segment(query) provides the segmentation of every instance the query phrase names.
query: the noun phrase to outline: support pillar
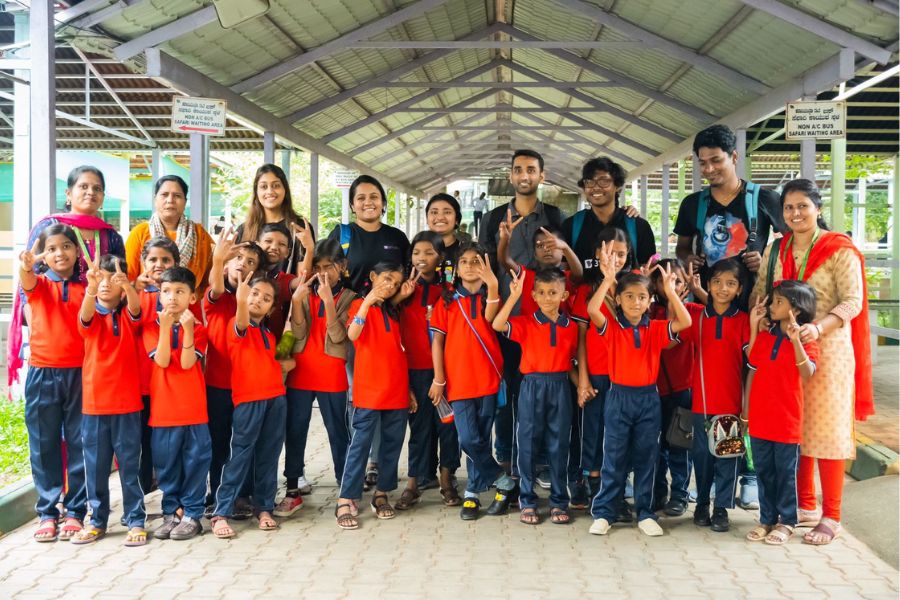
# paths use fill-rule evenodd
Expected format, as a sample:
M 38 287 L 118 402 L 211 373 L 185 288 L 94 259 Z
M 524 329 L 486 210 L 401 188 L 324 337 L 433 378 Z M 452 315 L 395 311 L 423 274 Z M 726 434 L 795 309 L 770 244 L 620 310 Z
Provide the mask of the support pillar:
M 702 188 L 702 178 L 700 170 L 699 162 L 695 154 L 692 158 L 692 192 L 699 192 Z
M 341 188 L 341 200 L 342 204 L 341 209 L 341 223 L 346 224 L 350 222 L 350 218 L 349 201 L 350 198 L 349 193 L 349 188 Z
M 867 181 L 865 177 L 859 178 L 857 189 L 857 199 L 852 212 L 853 217 L 852 222 L 852 237 L 855 245 L 862 251 L 865 243 L 865 229 L 866 209 L 865 207 L 867 195 Z
M 668 241 L 669 231 L 669 212 L 670 190 L 669 178 L 670 170 L 670 165 L 664 164 L 662 167 L 662 199 L 660 231 L 661 240 L 660 245 L 662 257 L 669 258 L 669 245 Z
M 204 228 L 208 228 L 209 168 L 209 137 L 193 132 L 190 136 L 190 216 L 192 220 L 201 224 Z
M 18 257 L 27 244 L 28 234 L 32 226 L 42 215 L 32 216 L 31 171 L 30 114 L 30 90 L 28 85 L 14 82 L 14 119 L 13 197 L 18 200 L 13 203 L 13 213 L 14 257 Z M 14 16 L 15 30 L 14 42 L 26 42 L 29 38 L 29 17 L 27 12 L 15 12 Z M 26 46 L 15 51 L 15 58 L 30 58 L 30 48 Z M 30 77 L 30 71 L 16 70 L 15 77 L 27 81 Z M 13 268 L 14 278 L 18 278 L 18 268 Z
M 678 198 L 682 198 L 685 196 L 686 188 L 686 162 L 682 160 L 678 162 L 677 181 L 678 186 L 678 190 L 677 194 Z
M 318 153 L 310 153 L 310 211 L 309 218 L 314 231 L 318 231 L 319 217 L 319 157 Z
M 395 194 L 394 221 L 394 226 L 399 229 L 401 222 L 401 205 L 405 202 L 406 194 L 397 191 Z
M 37 0 L 31 3 L 29 18 L 29 29 L 31 45 L 30 116 L 32 131 L 40 133 L 31 137 L 31 146 L 32 218 L 36 220 L 56 211 L 56 165 L 55 98 L 56 94 L 55 79 L 55 41 L 54 2 L 47 0 Z
M 738 176 L 744 178 L 747 171 L 746 167 L 747 165 L 746 155 L 747 143 L 746 129 L 737 129 L 735 132 L 737 157 L 736 172 Z
M 831 190 L 831 211 L 829 223 L 833 231 L 845 231 L 844 215 L 846 192 L 846 139 L 831 141 L 831 171 L 832 175 Z
M 640 179 L 640 211 L 642 216 L 646 219 L 648 214 L 648 179 L 647 175 L 642 175 Z
M 151 176 L 154 183 L 157 181 L 162 174 L 161 163 L 161 150 L 157 147 L 152 149 L 151 154 L 151 163 L 150 167 L 151 171 Z
M 816 139 L 804 139 L 800 141 L 800 177 L 815 182 L 816 178 L 815 170 L 816 166 Z M 816 100 L 815 96 L 806 96 L 803 100 Z
M 290 181 L 291 157 L 292 151 L 289 149 L 282 149 L 280 153 L 281 157 L 281 167 L 283 171 L 284 171 L 288 181 Z
M 271 131 L 265 131 L 263 138 L 264 149 L 263 152 L 264 153 L 263 162 L 267 164 L 274 164 L 275 160 L 275 134 Z
M 409 200 L 415 201 L 415 198 L 407 198 L 406 202 L 405 211 L 405 218 L 404 229 L 407 235 L 407 237 L 412 238 L 411 225 L 411 201 Z
M 900 155 L 894 157 L 893 175 L 889 183 L 889 200 L 891 207 L 891 255 L 892 259 L 890 295 L 892 299 L 900 298 Z M 892 311 L 891 327 L 895 329 L 900 328 L 900 314 L 896 311 Z

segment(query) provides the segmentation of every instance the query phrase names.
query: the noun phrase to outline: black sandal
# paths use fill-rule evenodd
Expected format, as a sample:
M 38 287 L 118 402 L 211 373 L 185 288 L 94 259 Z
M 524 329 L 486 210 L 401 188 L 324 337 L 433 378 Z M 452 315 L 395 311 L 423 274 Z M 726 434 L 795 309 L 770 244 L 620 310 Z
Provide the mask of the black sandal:
M 394 506 L 394 509 L 403 511 L 411 509 L 414 504 L 418 503 L 421 497 L 421 493 L 419 490 L 406 488 L 402 493 L 398 501 Z
M 569 513 L 567 510 L 557 507 L 553 507 L 550 512 L 550 522 L 554 524 L 567 525 L 571 523 L 571 518 Z
M 450 507 L 454 507 L 458 506 L 463 502 L 456 488 L 451 486 L 447 488 L 442 488 L 440 491 L 444 505 Z
M 372 499 L 371 506 L 376 515 L 377 518 L 381 520 L 386 520 L 393 519 L 396 515 L 394 509 L 391 505 L 386 494 L 375 494 Z
M 358 528 L 359 524 L 357 518 L 352 513 L 353 505 L 349 503 L 343 503 L 337 505 L 334 512 L 338 527 L 345 530 L 354 530 Z M 347 508 L 349 511 L 338 515 L 342 508 Z

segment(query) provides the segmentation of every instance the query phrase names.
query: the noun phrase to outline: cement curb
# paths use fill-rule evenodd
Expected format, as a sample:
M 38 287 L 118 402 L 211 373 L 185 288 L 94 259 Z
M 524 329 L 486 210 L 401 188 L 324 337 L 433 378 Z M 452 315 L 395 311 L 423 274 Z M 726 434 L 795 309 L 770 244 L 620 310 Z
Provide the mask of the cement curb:
M 35 518 L 35 505 L 37 497 L 34 485 L 30 476 L 0 489 L 0 536 L 5 535 L 10 532 Z

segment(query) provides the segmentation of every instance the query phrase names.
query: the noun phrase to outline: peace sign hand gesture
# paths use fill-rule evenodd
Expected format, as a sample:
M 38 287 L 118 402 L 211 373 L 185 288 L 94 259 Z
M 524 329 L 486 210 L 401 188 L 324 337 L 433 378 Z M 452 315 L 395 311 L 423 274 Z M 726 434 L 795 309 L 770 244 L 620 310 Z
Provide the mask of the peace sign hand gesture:
M 510 239 L 512 232 L 522 221 L 525 217 L 519 216 L 517 219 L 513 220 L 512 216 L 511 209 L 507 209 L 506 220 L 500 222 L 499 227 L 499 234 L 502 239 Z
M 292 302 L 301 302 L 305 300 L 309 297 L 311 284 L 314 279 L 318 279 L 316 274 L 309 275 L 308 277 L 306 271 L 300 271 L 296 280 L 298 284 L 292 294 Z
M 758 299 L 752 308 L 749 316 L 751 331 L 755 332 L 759 331 L 759 326 L 762 320 L 767 314 L 766 304 L 768 300 L 768 296 L 763 297 Z
M 44 259 L 46 252 L 37 253 L 39 242 L 37 239 L 30 250 L 26 250 L 21 253 L 19 257 L 21 270 L 29 272 L 33 271 L 34 267 Z
M 250 293 L 250 289 L 249 283 L 253 275 L 253 272 L 249 272 L 245 278 L 239 278 L 238 284 L 235 291 L 235 298 L 238 304 L 242 304 L 248 301 Z

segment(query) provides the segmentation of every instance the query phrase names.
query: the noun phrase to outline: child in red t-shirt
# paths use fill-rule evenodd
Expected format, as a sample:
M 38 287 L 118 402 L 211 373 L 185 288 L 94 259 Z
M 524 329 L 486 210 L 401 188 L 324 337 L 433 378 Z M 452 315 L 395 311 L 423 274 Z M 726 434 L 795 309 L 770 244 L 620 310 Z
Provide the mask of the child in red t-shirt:
M 515 481 L 505 473 L 492 454 L 491 439 L 498 393 L 503 371 L 503 360 L 498 339 L 490 324 L 499 307 L 499 283 L 482 248 L 474 244 L 465 244 L 460 247 L 454 270 L 455 278 L 454 285 L 435 306 L 429 327 L 433 334 L 432 357 L 435 373 L 428 395 L 435 406 L 446 398 L 452 410 L 460 447 L 466 455 L 467 483 L 460 515 L 462 520 L 476 520 L 481 505 L 479 494 L 497 485 L 497 495 L 504 503 L 515 487 Z
M 370 273 L 371 291 L 363 298 L 354 300 L 348 313 L 348 336 L 355 348 L 352 391 L 353 413 L 351 419 L 353 433 L 347 453 L 335 515 L 339 527 L 343 529 L 357 529 L 357 503 L 362 495 L 366 462 L 376 428 L 382 433 L 378 462 L 381 468 L 371 503 L 372 509 L 379 519 L 391 519 L 396 515 L 388 499 L 388 493 L 397 487 L 398 462 L 405 434 L 408 413 L 416 410 L 415 398 L 409 390 L 407 358 L 401 341 L 398 304 L 413 294 L 414 282 L 404 278 L 402 265 L 388 262 L 378 262 Z
M 459 506 L 462 502 L 450 476 L 460 467 L 460 455 L 458 438 L 454 423 L 442 423 L 428 394 L 435 377 L 431 347 L 432 335 L 428 327 L 434 308 L 441 300 L 445 287 L 439 267 L 443 262 L 444 244 L 441 235 L 430 231 L 421 231 L 411 241 L 410 257 L 413 270 L 411 277 L 415 282 L 415 292 L 402 306 L 400 317 L 401 337 L 408 360 L 410 388 L 416 398 L 418 410 L 409 417 L 410 435 L 408 445 L 408 478 L 406 488 L 395 505 L 396 510 L 407 510 L 420 500 L 419 484 L 434 474 L 432 463 L 434 447 L 440 449 L 439 480 L 443 503 L 447 506 Z
M 818 357 L 818 344 L 814 341 L 804 345 L 800 340 L 800 326 L 813 321 L 816 310 L 816 295 L 813 288 L 801 281 L 783 280 L 773 288 L 767 304 L 764 297 L 755 306 L 750 316 L 751 335 L 749 345 L 749 433 L 759 488 L 760 524 L 746 535 L 749 541 L 763 541 L 771 545 L 783 545 L 789 540 L 798 521 L 796 476 L 802 431 L 803 401 L 803 382 L 814 374 Z M 771 324 L 770 328 L 760 328 L 767 311 Z
M 605 244 L 601 247 L 600 267 L 604 280 L 587 307 L 593 323 L 607 339 L 611 383 L 604 409 L 604 456 L 601 471 L 601 488 L 593 500 L 591 510 L 594 521 L 589 531 L 598 535 L 607 534 L 618 513 L 629 464 L 634 468 L 634 500 L 639 529 L 647 536 L 658 536 L 664 534 L 653 511 L 653 489 L 660 430 L 660 402 L 656 382 L 658 378 L 661 352 L 678 340 L 677 334 L 691 326 L 691 318 L 674 287 L 675 274 L 668 268 L 654 267 L 662 270 L 661 287 L 675 316 L 671 321 L 650 320 L 651 283 L 648 277 L 629 272 L 620 276 L 616 285 L 616 318 L 610 320 L 600 309 L 616 275 L 611 249 Z
M 82 429 L 88 497 L 92 509 L 91 524 L 72 539 L 73 544 L 90 544 L 105 535 L 110 511 L 109 480 L 113 458 L 115 454 L 122 489 L 124 518 L 129 529 L 124 542 L 125 546 L 141 546 L 146 544 L 144 494 L 139 481 L 139 462 L 141 451 L 141 415 L 140 374 L 136 342 L 140 337 L 141 308 L 139 295 L 127 278 L 127 266 L 122 258 L 104 254 L 96 265 L 86 256 L 88 266 L 86 295 L 80 309 L 79 324 L 85 347 L 85 357 L 83 369 L 83 412 Z
M 30 358 L 24 391 L 25 399 L 25 421 L 29 436 L 30 459 L 37 500 L 35 508 L 41 522 L 33 538 L 39 542 L 51 542 L 60 539 L 69 540 L 80 531 L 87 509 L 82 442 L 82 366 L 84 359 L 84 344 L 78 329 L 78 314 L 86 287 L 73 278 L 79 253 L 78 240 L 73 229 L 67 225 L 56 224 L 44 229 L 32 248 L 21 253 L 19 277 L 30 311 L 28 317 Z M 65 485 L 66 491 L 63 503 L 66 509 L 66 519 L 61 532 L 57 531 L 57 521 L 60 515 L 57 505 Z M 40 262 L 46 263 L 47 269 L 42 275 L 36 275 L 33 268 Z M 66 439 L 67 462 L 64 468 L 62 453 L 62 436 Z
M 572 301 L 572 318 L 578 324 L 579 334 L 578 361 L 578 402 L 580 413 L 581 435 L 581 461 L 582 479 L 573 488 L 571 502 L 572 508 L 583 509 L 588 507 L 591 499 L 598 493 L 600 485 L 600 473 L 603 457 L 602 451 L 603 431 L 603 413 L 605 398 L 610 386 L 607 341 L 599 332 L 599 328 L 591 324 L 587 309 L 588 303 L 602 281 L 602 273 L 596 270 L 598 281 L 587 282 L 579 286 Z M 595 256 L 599 256 L 600 249 L 604 243 L 608 244 L 614 264 L 615 271 L 619 273 L 627 269 L 631 250 L 627 235 L 623 230 L 613 227 L 605 227 L 597 237 Z M 615 281 L 600 307 L 607 318 L 612 319 L 615 315 Z M 623 511 L 627 510 L 630 519 L 630 510 L 623 501 Z
M 146 241 L 141 253 L 142 271 L 135 281 L 134 286 L 139 293 L 141 305 L 141 330 L 145 322 L 153 326 L 162 307 L 159 303 L 159 285 L 162 272 L 178 264 L 180 255 L 177 244 L 167 237 L 156 237 Z M 145 494 L 155 490 L 154 484 L 151 440 L 152 430 L 149 425 L 150 409 L 150 382 L 153 365 L 153 361 L 145 350 L 141 332 L 135 338 L 140 376 L 140 390 L 143 408 L 142 413 L 140 466 L 139 470 L 141 487 Z
M 195 320 L 189 306 L 196 302 L 196 278 L 186 267 L 175 266 L 166 270 L 160 278 L 159 302 L 162 308 L 154 322 L 144 320 L 142 335 L 145 349 L 154 362 L 150 384 L 151 408 L 149 424 L 152 429 L 153 460 L 163 497 L 161 502 L 163 521 L 153 532 L 156 539 L 189 540 L 203 530 L 199 522 L 203 515 L 206 481 L 211 453 L 206 404 L 205 384 L 201 360 L 206 354 L 207 336 L 205 327 Z M 180 522 L 175 511 L 184 509 Z
M 271 313 L 265 318 L 268 330 L 275 335 L 276 341 L 280 340 L 286 326 L 292 293 L 298 284 L 297 273 L 311 273 L 314 250 L 314 242 L 311 227 L 292 224 L 292 232 L 281 222 L 263 224 L 259 232 L 257 243 L 264 251 L 267 259 L 262 268 L 276 284 L 276 300 Z M 297 267 L 297 271 L 294 271 L 294 265 L 288 263 L 291 253 L 292 236 L 304 250 L 304 257 Z
M 293 359 L 276 359 L 276 339 L 263 322 L 276 302 L 277 284 L 265 275 L 256 276 L 250 271 L 240 282 L 235 290 L 236 314 L 229 322 L 227 344 L 232 367 L 231 386 L 234 406 L 230 455 L 222 470 L 221 482 L 216 493 L 216 504 L 211 522 L 214 535 L 219 538 L 230 538 L 236 535 L 226 519 L 233 517 L 235 501 L 252 467 L 252 496 L 259 529 L 269 531 L 279 527 L 273 517 L 277 487 L 278 462 L 284 440 L 286 409 L 284 375 L 293 365 Z
M 344 285 L 342 274 L 347 266 L 339 240 L 327 239 L 316 243 L 313 259 L 314 274 L 309 279 L 304 272 L 299 276 L 300 283 L 292 295 L 291 328 L 296 339 L 291 352 L 296 365 L 289 373 L 286 381 L 287 405 L 284 475 L 286 479 L 286 494 L 275 510 L 275 516 L 288 517 L 301 508 L 303 503 L 301 496 L 312 492 L 312 487 L 305 477 L 305 450 L 312 412 L 313 401 L 317 400 L 328 437 L 336 481 L 341 481 L 350 435 L 347 419 L 347 398 L 348 382 L 346 368 L 348 345 L 346 325 L 348 309 L 357 295 Z
M 228 347 L 229 323 L 236 314 L 236 303 L 234 293 L 242 278 L 257 272 L 266 260 L 266 253 L 254 242 L 236 243 L 230 228 L 221 233 L 214 249 L 209 277 L 209 287 L 202 301 L 209 341 L 205 373 L 209 424 L 212 452 L 209 474 L 209 487 L 206 499 L 205 516 L 211 517 L 215 502 L 215 495 L 221 481 L 222 469 L 229 456 L 234 405 L 232 401 L 231 377 L 232 371 Z M 239 497 L 234 510 L 235 514 L 247 519 L 253 513 L 248 499 Z
M 694 423 L 694 444 L 692 452 L 697 489 L 697 502 L 693 517 L 694 525 L 708 527 L 715 532 L 727 532 L 730 526 L 727 509 L 734 507 L 735 489 L 742 458 L 716 458 L 709 452 L 707 438 L 708 420 L 715 416 L 725 414 L 736 415 L 740 413 L 743 394 L 743 368 L 745 361 L 745 350 L 750 336 L 749 317 L 738 305 L 746 270 L 739 258 L 719 260 L 711 267 L 707 306 L 691 305 L 692 326 L 682 335 L 682 341 L 691 344 L 694 349 L 692 394 L 692 407 Z M 713 510 L 710 514 L 711 492 L 714 481 L 716 492 Z

